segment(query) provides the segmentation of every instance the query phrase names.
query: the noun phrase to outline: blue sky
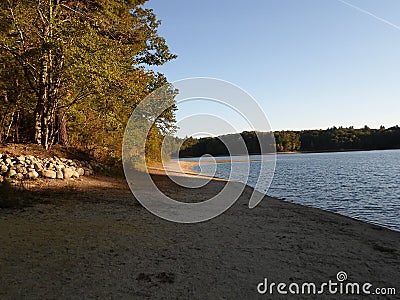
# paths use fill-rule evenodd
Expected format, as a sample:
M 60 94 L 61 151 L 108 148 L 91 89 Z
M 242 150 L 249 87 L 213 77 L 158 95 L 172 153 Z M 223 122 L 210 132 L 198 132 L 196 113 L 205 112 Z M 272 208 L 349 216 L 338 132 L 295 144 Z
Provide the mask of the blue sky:
M 172 51 L 178 55 L 178 59 L 156 69 L 165 74 L 170 81 L 193 77 L 211 77 L 226 80 L 243 88 L 257 100 L 265 112 L 274 130 L 325 128 L 335 126 L 350 126 L 361 127 L 367 124 L 371 127 L 400 125 L 400 26 L 400 5 L 400 0 L 347 0 L 345 1 L 366 11 L 361 11 L 338 0 L 252 0 L 248 1 L 208 0 L 197 1 L 187 0 L 150 0 L 145 6 L 152 8 L 162 23 L 158 33 L 165 38 Z M 215 107 L 210 106 L 206 103 L 199 103 L 180 108 L 177 115 L 178 119 L 198 112 L 201 107 L 203 113 L 215 111 Z M 238 131 L 250 129 L 227 111 L 226 118 L 237 125 Z

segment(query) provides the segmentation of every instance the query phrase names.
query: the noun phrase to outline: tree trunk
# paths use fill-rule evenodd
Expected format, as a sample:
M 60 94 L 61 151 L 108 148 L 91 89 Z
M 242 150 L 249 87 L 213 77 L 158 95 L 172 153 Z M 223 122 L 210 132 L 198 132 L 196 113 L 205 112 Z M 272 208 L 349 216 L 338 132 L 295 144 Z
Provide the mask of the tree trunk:
M 67 130 L 65 116 L 60 110 L 57 115 L 58 123 L 58 142 L 63 146 L 69 147 L 67 146 L 69 146 Z
M 45 52 L 42 57 L 40 77 L 40 81 L 38 87 L 38 101 L 35 110 L 35 142 L 40 145 L 45 146 L 43 143 L 44 141 L 45 129 L 44 125 L 45 115 L 45 105 L 48 101 L 48 95 L 49 97 L 48 88 L 48 56 Z M 46 32 L 49 30 L 47 29 L 44 31 Z
M 41 131 L 42 125 L 42 114 L 43 116 L 42 110 L 39 106 L 38 104 L 35 111 L 35 128 L 34 139 L 35 143 L 40 145 L 41 144 L 42 136 L 42 129 Z

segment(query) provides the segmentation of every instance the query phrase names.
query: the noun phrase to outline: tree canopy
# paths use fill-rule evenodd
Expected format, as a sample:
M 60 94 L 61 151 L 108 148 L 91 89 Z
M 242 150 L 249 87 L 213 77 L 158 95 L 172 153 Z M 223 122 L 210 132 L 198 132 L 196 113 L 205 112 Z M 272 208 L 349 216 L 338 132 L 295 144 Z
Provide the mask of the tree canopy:
M 367 126 L 363 128 L 357 129 L 353 127 L 345 128 L 341 127 L 337 128 L 335 127 L 324 130 L 283 131 L 278 131 L 274 132 L 275 143 L 277 152 L 293 152 L 300 151 L 307 152 L 361 150 L 372 150 L 395 149 L 400 149 L 400 127 L 396 126 L 386 129 L 382 126 L 378 129 L 372 129 Z M 259 143 L 270 143 L 272 139 L 268 139 L 269 133 L 258 133 L 254 132 L 245 132 L 217 137 L 213 137 L 196 139 L 191 137 L 186 139 L 183 143 L 178 154 L 182 157 L 199 157 L 205 154 L 209 154 L 215 156 L 225 156 L 229 155 L 228 150 L 220 140 L 229 140 L 233 143 L 240 138 L 244 140 L 249 154 L 262 154 Z M 257 135 L 265 138 L 257 139 Z M 271 149 L 270 144 L 266 149 Z
M 167 83 L 165 76 L 151 71 L 148 66 L 161 65 L 177 57 L 169 49 L 164 38 L 159 36 L 157 30 L 160 24 L 152 10 L 143 8 L 144 0 L 129 1 L 89 0 L 3 0 L 0 5 L 0 141 L 35 142 L 47 148 L 56 143 L 68 144 L 110 154 L 114 156 L 120 155 L 120 144 L 115 141 L 122 138 L 124 129 L 131 112 L 142 99 L 158 87 Z M 162 135 L 162 129 L 172 128 L 175 119 L 174 112 L 176 108 L 172 107 L 157 119 L 158 128 L 153 131 L 152 135 Z

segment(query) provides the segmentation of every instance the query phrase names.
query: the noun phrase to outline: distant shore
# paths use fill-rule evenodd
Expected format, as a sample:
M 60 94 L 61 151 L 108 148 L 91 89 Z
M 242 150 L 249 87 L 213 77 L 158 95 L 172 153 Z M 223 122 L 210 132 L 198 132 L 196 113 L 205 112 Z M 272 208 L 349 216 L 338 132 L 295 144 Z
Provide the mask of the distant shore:
M 196 224 L 179 224 L 166 221 L 151 214 L 136 201 L 123 180 L 107 177 L 89 177 L 69 182 L 68 186 L 53 186 L 48 181 L 46 189 L 37 191 L 43 201 L 39 204 L 20 210 L 0 210 L 0 298 L 126 298 L 149 299 L 181 298 L 202 299 L 210 298 L 249 299 L 258 298 L 257 285 L 266 278 L 271 282 L 313 282 L 317 283 L 335 281 L 338 272 L 347 272 L 349 282 L 369 282 L 375 287 L 393 287 L 400 291 L 400 233 L 328 212 L 266 197 L 255 209 L 248 209 L 248 201 L 253 189 L 247 186 L 237 202 L 223 214 L 207 222 Z M 155 165 L 150 169 L 153 179 L 161 191 L 179 201 L 204 201 L 215 195 L 224 188 L 226 180 L 212 180 L 202 188 L 191 189 L 178 186 L 167 177 L 163 166 Z M 191 180 L 197 180 L 195 173 L 187 175 L 173 168 L 174 176 L 190 176 Z M 142 188 L 139 175 L 135 184 L 138 189 Z M 181 166 L 186 171 L 190 172 L 190 163 Z M 332 299 L 330 295 L 318 295 L 322 299 Z
M 374 151 L 385 151 L 400 150 L 399 148 L 389 148 L 387 149 L 343 149 L 337 150 L 339 149 L 327 150 L 318 150 L 312 151 L 314 150 L 304 151 L 286 151 L 271 153 L 256 153 L 237 155 L 233 155 L 230 157 L 241 156 L 264 155 L 273 154 L 297 154 L 318 153 L 328 153 L 349 152 L 353 152 Z M 179 158 L 182 159 L 191 159 L 198 158 L 200 157 L 190 156 L 183 156 Z M 226 157 L 230 155 L 219 155 L 215 156 L 212 156 L 216 158 L 221 157 Z M 173 159 L 178 159 L 177 157 L 173 157 Z

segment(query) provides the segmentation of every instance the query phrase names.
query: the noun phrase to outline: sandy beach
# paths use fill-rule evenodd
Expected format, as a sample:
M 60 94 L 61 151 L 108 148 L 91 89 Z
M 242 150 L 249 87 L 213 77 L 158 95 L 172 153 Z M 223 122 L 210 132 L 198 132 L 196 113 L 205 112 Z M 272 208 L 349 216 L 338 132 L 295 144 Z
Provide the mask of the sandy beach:
M 400 233 L 321 210 L 302 206 L 267 197 L 254 209 L 248 209 L 249 195 L 254 191 L 247 186 L 239 200 L 228 210 L 217 218 L 198 224 L 178 224 L 163 220 L 151 214 L 136 201 L 123 179 L 95 176 L 67 182 L 42 182 L 40 186 L 31 185 L 31 190 L 40 201 L 32 206 L 21 209 L 0 209 L 0 299 L 81 299 L 85 298 L 118 299 L 256 299 L 268 298 L 285 299 L 291 295 L 259 295 L 256 286 L 266 278 L 271 282 L 312 282 L 319 283 L 335 280 L 338 272 L 347 272 L 347 281 L 363 283 L 368 281 L 375 287 L 395 287 L 398 295 L 381 297 L 383 299 L 397 299 L 400 293 Z M 204 187 L 197 189 L 181 188 L 169 179 L 161 166 L 154 166 L 150 171 L 158 187 L 166 194 L 179 201 L 203 201 L 218 193 L 227 182 L 221 180 L 212 180 Z M 315 299 L 339 299 L 338 295 L 317 295 Z M 310 296 L 292 295 L 295 299 L 310 298 Z M 174 176 L 188 176 L 174 169 Z M 195 174 L 190 174 L 192 180 L 198 180 Z M 380 298 L 372 294 L 371 299 Z M 184 166 L 187 172 L 189 165 Z

